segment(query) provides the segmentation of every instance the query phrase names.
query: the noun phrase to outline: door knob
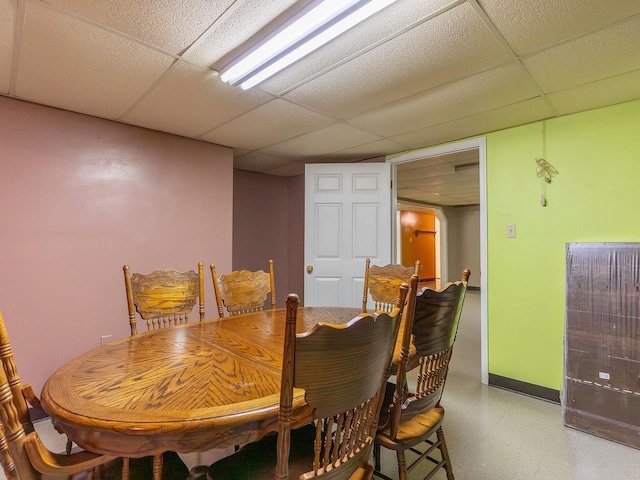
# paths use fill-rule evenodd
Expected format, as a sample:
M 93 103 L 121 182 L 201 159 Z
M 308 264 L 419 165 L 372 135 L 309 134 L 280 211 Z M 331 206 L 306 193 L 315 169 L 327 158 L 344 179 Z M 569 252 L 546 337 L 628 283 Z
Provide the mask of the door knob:
M 313 271 L 313 265 L 307 265 L 306 270 L 308 274 L 311 274 Z

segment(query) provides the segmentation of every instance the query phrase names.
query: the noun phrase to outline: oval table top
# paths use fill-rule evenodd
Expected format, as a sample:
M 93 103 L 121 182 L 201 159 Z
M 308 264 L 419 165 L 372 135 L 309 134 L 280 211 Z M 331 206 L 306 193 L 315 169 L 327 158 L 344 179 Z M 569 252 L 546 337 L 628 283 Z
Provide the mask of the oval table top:
M 156 330 L 115 341 L 88 352 L 64 365 L 48 379 L 43 388 L 41 402 L 57 428 L 83 448 L 99 453 L 135 457 L 159 454 L 166 451 L 191 452 L 255 441 L 271 431 L 277 431 L 285 309 L 276 309 Z M 359 308 L 327 307 L 304 307 L 298 309 L 298 332 L 306 331 L 319 322 L 344 323 L 361 313 Z M 294 395 L 294 418 L 301 422 L 308 421 L 311 412 L 305 410 L 304 390 L 295 390 Z

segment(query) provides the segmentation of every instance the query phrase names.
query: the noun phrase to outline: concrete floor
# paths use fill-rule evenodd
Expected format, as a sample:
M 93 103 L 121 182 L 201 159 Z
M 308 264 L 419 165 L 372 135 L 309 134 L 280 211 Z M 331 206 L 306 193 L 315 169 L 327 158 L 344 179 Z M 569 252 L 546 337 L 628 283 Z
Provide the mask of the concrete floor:
M 480 384 L 480 293 L 469 291 L 467 295 L 442 403 L 447 413 L 443 425 L 456 480 L 640 480 L 640 451 L 563 426 L 562 406 Z M 35 424 L 44 442 L 52 451 L 64 451 L 65 438 L 54 431 L 47 420 Z M 208 464 L 231 453 L 234 449 L 230 448 L 182 456 L 188 466 Z M 382 472 L 397 480 L 395 453 L 382 449 Z M 413 471 L 410 479 L 424 478 L 419 471 Z M 433 480 L 447 479 L 444 471 L 440 471 Z M 0 480 L 5 478 L 0 471 Z

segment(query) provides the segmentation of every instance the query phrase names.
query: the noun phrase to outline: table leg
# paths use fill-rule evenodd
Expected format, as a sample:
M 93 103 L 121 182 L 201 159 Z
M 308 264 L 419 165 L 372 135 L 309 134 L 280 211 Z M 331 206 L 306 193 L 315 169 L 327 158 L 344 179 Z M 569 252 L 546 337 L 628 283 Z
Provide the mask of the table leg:
M 162 478 L 162 472 L 163 456 L 164 455 L 160 454 L 153 457 L 153 472 L 154 480 L 161 480 Z

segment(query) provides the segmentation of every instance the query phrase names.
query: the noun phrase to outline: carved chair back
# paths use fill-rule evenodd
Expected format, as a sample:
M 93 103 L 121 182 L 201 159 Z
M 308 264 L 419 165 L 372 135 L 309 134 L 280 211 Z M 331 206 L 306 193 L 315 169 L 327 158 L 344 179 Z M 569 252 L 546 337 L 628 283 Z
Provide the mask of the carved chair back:
M 370 259 L 366 258 L 362 311 L 367 313 L 367 306 L 369 295 L 374 303 L 374 310 L 389 312 L 395 307 L 398 289 L 402 283 L 409 283 L 412 274 L 419 275 L 420 265 L 420 260 L 416 261 L 414 267 L 405 267 L 401 265 L 394 264 L 390 264 L 383 266 L 370 265 Z
M 293 294 L 287 298 L 287 310 L 281 391 L 276 479 L 288 479 L 293 388 L 304 388 L 306 404 L 312 409 L 315 427 L 313 469 L 300 478 L 347 479 L 359 468 L 372 472 L 369 460 L 373 445 L 379 412 L 381 394 L 391 359 L 408 288 L 406 284 L 399 289 L 400 294 L 392 313 L 362 314 L 343 325 L 318 324 L 309 332 L 296 335 L 296 316 L 299 298 Z
M 200 321 L 204 320 L 205 311 L 204 302 L 204 286 L 203 263 L 198 262 L 198 273 L 192 270 L 185 272 L 178 272 L 171 269 L 157 270 L 147 274 L 134 273 L 132 276 L 128 264 L 123 267 L 131 331 L 131 335 L 137 335 L 136 310 L 147 325 L 147 330 L 151 330 L 188 323 L 188 317 L 198 300 Z
M 396 386 L 390 410 L 390 433 L 392 438 L 396 437 L 400 423 L 406 422 L 417 415 L 428 412 L 439 404 L 443 392 L 468 282 L 470 270 L 464 270 L 461 281 L 448 284 L 440 290 L 425 288 L 413 298 L 409 295 L 409 300 L 405 312 L 405 332 L 412 332 L 403 336 L 401 359 L 398 368 Z M 409 393 L 406 383 L 406 366 L 411 342 L 415 348 L 419 359 L 417 382 L 415 391 Z M 411 281 L 411 286 L 417 289 L 418 279 L 415 275 Z
M 260 270 L 255 272 L 246 270 L 234 271 L 228 274 L 216 275 L 215 265 L 210 265 L 219 318 L 225 317 L 225 308 L 230 316 L 263 310 L 268 294 L 270 298 L 270 302 L 272 310 L 276 305 L 274 267 L 273 260 L 269 260 L 269 273 Z

